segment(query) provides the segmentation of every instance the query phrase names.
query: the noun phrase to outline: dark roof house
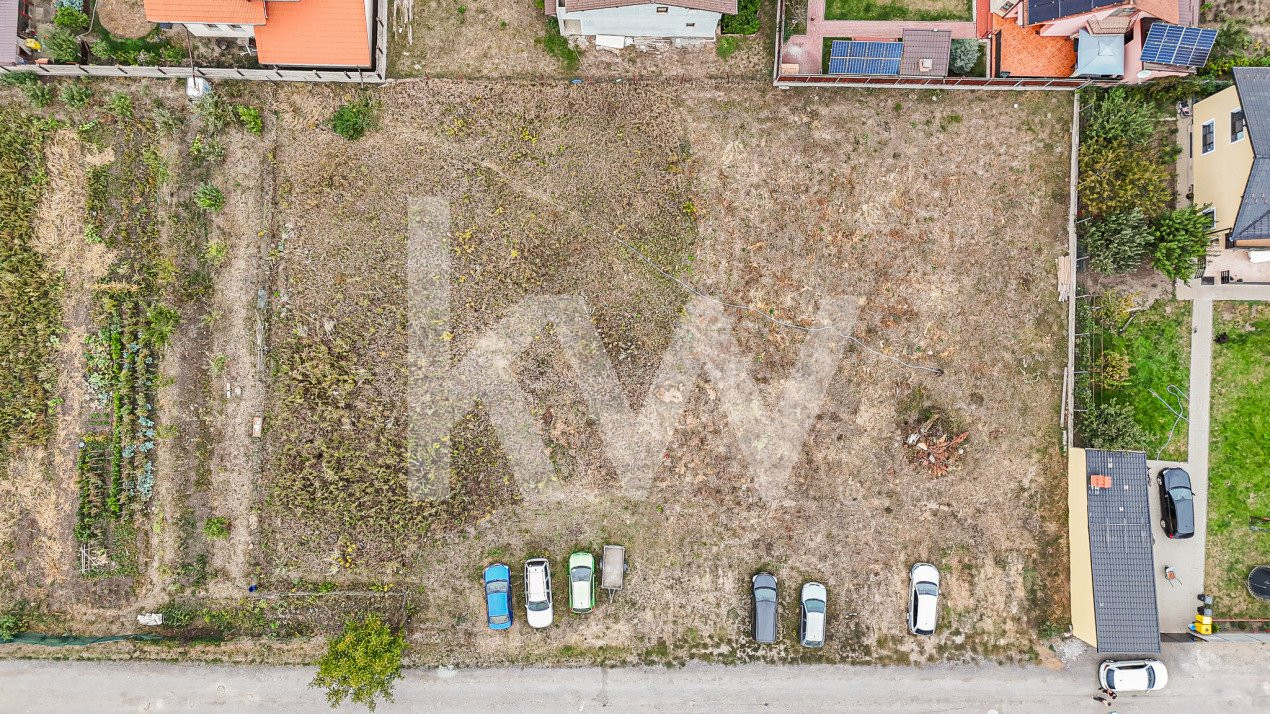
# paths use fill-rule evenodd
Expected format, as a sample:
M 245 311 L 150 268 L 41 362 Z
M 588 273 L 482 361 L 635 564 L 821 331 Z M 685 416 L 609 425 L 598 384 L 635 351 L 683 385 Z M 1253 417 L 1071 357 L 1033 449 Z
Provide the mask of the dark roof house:
M 1158 617 L 1149 493 L 1152 483 L 1144 452 L 1085 450 L 1086 463 L 1087 513 L 1094 616 L 1098 652 L 1124 654 L 1158 653 L 1160 649 L 1160 629 Z M 1109 479 L 1109 486 L 1096 484 L 1095 476 Z
M 1253 163 L 1229 240 L 1234 246 L 1270 246 L 1270 67 L 1234 67 L 1233 71 L 1236 88 L 1253 154 Z

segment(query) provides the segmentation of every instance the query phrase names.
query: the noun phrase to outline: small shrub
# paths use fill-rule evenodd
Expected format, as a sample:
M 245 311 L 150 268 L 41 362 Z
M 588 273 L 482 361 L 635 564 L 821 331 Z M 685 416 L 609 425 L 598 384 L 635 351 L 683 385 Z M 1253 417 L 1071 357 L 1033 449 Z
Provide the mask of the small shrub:
M 34 72 L 28 71 L 19 71 L 17 72 L 10 72 L 0 75 L 0 85 L 12 87 L 23 87 L 33 85 L 39 83 L 39 78 Z
M 51 86 L 42 84 L 32 84 L 24 87 L 24 93 L 34 106 L 42 108 L 48 106 L 55 95 Z
M 391 702 L 394 683 L 401 675 L 402 659 L 406 646 L 404 638 L 394 634 L 378 615 L 372 614 L 360 619 L 349 619 L 339 637 L 329 639 L 326 654 L 318 660 L 318 671 L 310 686 L 326 689 L 327 702 L 334 708 L 347 700 L 363 705 L 373 712 L 380 697 Z
M 737 4 L 737 13 L 733 15 L 723 15 L 721 19 L 721 30 L 722 34 L 749 35 L 759 32 L 760 27 L 759 11 L 760 7 L 760 0 L 739 0 Z
M 59 7 L 56 11 L 54 17 L 54 24 L 56 27 L 63 28 L 75 34 L 83 33 L 90 26 L 90 18 L 82 10 L 71 7 Z
M 159 57 L 162 62 L 169 65 L 184 64 L 188 59 L 188 52 L 187 48 L 173 43 L 169 43 L 163 45 L 159 50 Z
M 172 602 L 168 602 L 156 611 L 163 616 L 163 624 L 167 627 L 178 628 L 185 627 L 192 623 L 197 613 L 195 609 Z
M 214 134 L 234 119 L 233 110 L 218 94 L 212 93 L 203 96 L 195 105 L 195 110 L 202 120 L 205 128 L 209 134 Z
M 1110 332 L 1119 333 L 1129 319 L 1138 298 L 1138 294 L 1109 289 L 1095 298 L 1095 304 L 1096 310 L 1092 311 L 1093 318 L 1102 328 Z
M 162 348 L 168 344 L 171 336 L 180 322 L 180 313 L 162 304 L 151 307 L 147 312 L 145 325 L 142 336 L 144 340 L 157 348 Z
M 80 43 L 72 32 L 63 27 L 56 27 L 47 31 L 40 40 L 44 50 L 56 64 L 77 63 L 80 57 Z
M 214 267 L 219 267 L 228 258 L 228 246 L 224 240 L 216 239 L 209 242 L 204 252 L 203 257 L 208 263 Z
M 225 154 L 225 149 L 224 145 L 212 138 L 197 134 L 192 142 L 189 151 L 190 156 L 199 162 L 208 162 L 221 160 Z
M 1102 363 L 1099 367 L 1097 374 L 1098 382 L 1102 385 L 1108 387 L 1117 387 L 1129 383 L 1131 363 L 1128 355 L 1122 352 L 1110 351 L 1104 353 L 1102 357 Z
M 249 133 L 258 135 L 262 133 L 263 129 L 263 121 L 259 109 L 252 107 L 243 105 L 239 105 L 235 108 L 240 125 Z
M 367 96 L 361 96 L 356 99 L 341 105 L 333 115 L 329 121 L 330 128 L 337 134 L 349 140 L 357 140 L 364 136 L 367 131 L 373 128 L 376 122 L 376 107 Z
M 715 51 L 717 56 L 725 60 L 735 52 L 738 46 L 736 37 L 722 36 L 716 43 Z
M 546 21 L 546 34 L 538 40 L 548 54 L 556 58 L 560 61 L 562 68 L 565 72 L 574 72 L 580 64 L 580 54 L 559 31 L 559 24 L 556 17 L 548 17 Z
M 197 187 L 194 195 L 195 203 L 206 211 L 217 212 L 224 208 L 225 199 L 221 190 L 211 183 L 205 182 Z
M 11 609 L 0 616 L 0 642 L 9 642 L 17 635 L 25 631 L 29 624 L 28 605 L 24 602 L 18 602 Z
M 117 92 L 110 97 L 107 104 L 107 108 L 109 112 L 117 117 L 126 119 L 134 117 L 134 107 L 132 99 L 129 95 L 121 92 Z
M 205 523 L 203 530 L 205 536 L 210 539 L 223 539 L 227 537 L 229 533 L 230 523 L 226 517 L 209 517 Z
M 87 85 L 80 83 L 71 83 L 62 88 L 59 95 L 61 100 L 70 107 L 75 108 L 82 108 L 93 98 L 93 92 Z
M 1107 403 L 1094 406 L 1082 416 L 1081 425 L 1084 437 L 1089 446 L 1096 449 L 1119 450 L 1142 450 L 1149 439 L 1145 431 L 1135 420 L 1134 409 L 1132 405 L 1113 399 Z
M 969 39 L 954 39 L 951 44 L 949 68 L 952 73 L 960 75 L 968 74 L 978 61 L 980 52 L 980 45 L 977 40 Z
M 1204 207 L 1190 206 L 1164 214 L 1150 229 L 1156 241 L 1152 258 L 1153 265 L 1163 274 L 1173 280 L 1194 278 L 1198 262 L 1205 256 L 1210 242 L 1207 233 L 1210 223 L 1209 217 L 1200 212 Z
M 1092 222 L 1086 232 L 1084 242 L 1091 268 L 1105 275 L 1123 274 L 1136 270 L 1154 240 L 1145 217 L 1137 209 L 1128 212 L 1112 214 Z

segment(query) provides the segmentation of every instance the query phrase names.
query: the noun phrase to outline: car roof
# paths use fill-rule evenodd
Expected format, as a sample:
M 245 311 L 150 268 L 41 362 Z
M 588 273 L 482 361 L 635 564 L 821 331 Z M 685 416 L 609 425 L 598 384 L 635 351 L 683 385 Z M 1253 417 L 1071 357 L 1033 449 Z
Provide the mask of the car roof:
M 487 595 L 487 606 L 490 616 L 506 615 L 509 614 L 509 603 L 510 599 L 507 593 L 492 593 Z
M 1113 689 L 1132 690 L 1147 690 L 1149 681 L 1148 670 L 1149 665 L 1138 662 L 1132 663 L 1122 663 L 1130 666 L 1115 666 L 1111 668 L 1113 673 L 1109 682 Z
M 805 641 L 822 642 L 824 639 L 825 621 L 825 617 L 824 613 L 806 613 Z
M 766 640 L 775 640 L 777 607 L 775 601 L 758 601 L 756 607 L 754 628 L 757 639 Z
M 916 628 L 925 631 L 934 631 L 936 624 L 937 600 L 937 596 L 933 595 L 919 595 L 917 599 Z

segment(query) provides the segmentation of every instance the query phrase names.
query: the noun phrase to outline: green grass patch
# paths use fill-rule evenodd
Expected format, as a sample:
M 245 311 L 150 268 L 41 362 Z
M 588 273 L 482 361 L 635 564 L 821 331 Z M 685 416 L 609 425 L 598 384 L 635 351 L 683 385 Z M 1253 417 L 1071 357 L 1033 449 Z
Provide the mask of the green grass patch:
M 547 17 L 546 22 L 546 34 L 538 40 L 547 53 L 559 60 L 562 69 L 567 73 L 576 71 L 580 63 L 580 54 L 560 32 L 558 20 L 554 17 Z
M 1216 305 L 1214 332 L 1228 334 L 1228 343 L 1214 345 L 1213 362 L 1212 409 L 1206 589 L 1216 597 L 1215 612 L 1221 618 L 1257 617 L 1270 618 L 1270 603 L 1251 598 L 1244 583 L 1253 566 L 1270 563 L 1270 532 L 1251 530 L 1250 517 L 1270 517 L 1270 396 L 1270 306 L 1256 303 L 1222 303 Z
M 1171 384 L 1186 393 L 1189 389 L 1190 333 L 1190 303 L 1160 299 L 1146 310 L 1135 313 L 1122 331 L 1095 320 L 1092 344 L 1095 360 L 1100 346 L 1103 354 L 1115 352 L 1128 355 L 1130 365 L 1128 382 L 1118 386 L 1102 386 L 1095 389 L 1095 396 L 1099 404 L 1105 404 L 1114 399 L 1133 405 L 1137 422 L 1144 428 L 1150 439 L 1145 446 L 1149 457 L 1181 461 L 1186 459 L 1187 422 L 1180 420 L 1173 429 L 1176 418 L 1166 405 L 1152 395 L 1153 391 L 1176 406 L 1177 398 L 1170 395 L 1168 389 Z
M 970 3 L 956 0 L 943 9 L 924 9 L 912 8 L 900 2 L 876 2 L 872 0 L 826 0 L 825 20 L 875 20 L 884 21 L 907 20 L 930 21 L 953 20 L 972 20 L 973 12 Z

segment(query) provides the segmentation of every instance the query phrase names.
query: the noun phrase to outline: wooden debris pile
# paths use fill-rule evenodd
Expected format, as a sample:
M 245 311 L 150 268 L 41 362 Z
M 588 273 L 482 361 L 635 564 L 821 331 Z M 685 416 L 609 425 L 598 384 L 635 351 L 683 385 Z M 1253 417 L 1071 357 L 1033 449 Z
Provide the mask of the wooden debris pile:
M 941 425 L 941 417 L 937 413 L 925 421 L 910 427 L 905 438 L 905 443 L 909 450 L 910 457 L 915 464 L 924 466 L 932 477 L 945 475 L 965 451 L 962 445 L 968 437 L 968 431 L 953 435 Z

